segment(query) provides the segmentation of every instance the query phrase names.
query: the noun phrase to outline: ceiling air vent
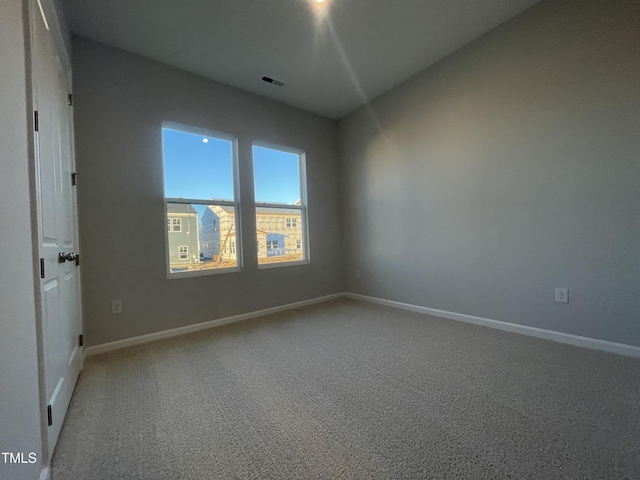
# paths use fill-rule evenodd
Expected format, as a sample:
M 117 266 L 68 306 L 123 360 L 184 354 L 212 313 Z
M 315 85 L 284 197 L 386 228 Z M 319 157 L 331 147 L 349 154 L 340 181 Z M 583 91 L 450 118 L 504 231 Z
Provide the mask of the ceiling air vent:
M 278 80 L 265 76 L 264 77 L 263 75 L 262 80 L 266 82 L 274 85 L 280 87 L 284 86 L 284 83 Z

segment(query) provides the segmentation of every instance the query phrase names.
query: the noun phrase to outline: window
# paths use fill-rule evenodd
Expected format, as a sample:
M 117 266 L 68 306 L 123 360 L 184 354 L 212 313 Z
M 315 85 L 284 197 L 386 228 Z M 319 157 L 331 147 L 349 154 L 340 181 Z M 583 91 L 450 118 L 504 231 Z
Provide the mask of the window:
M 261 269 L 273 266 L 307 263 L 309 259 L 307 236 L 307 216 L 305 155 L 303 151 L 291 148 L 273 146 L 261 143 L 254 143 L 253 150 L 254 184 L 256 207 L 256 225 L 258 241 L 258 264 Z M 260 249 L 260 238 L 266 238 L 266 250 Z
M 240 270 L 241 265 L 241 252 L 235 250 L 239 236 L 237 178 L 237 150 L 235 137 L 194 127 L 165 122 L 162 127 L 165 199 L 168 232 L 166 236 L 167 268 L 169 278 Z
M 182 230 L 181 218 L 168 218 L 169 224 L 169 231 L 172 232 L 181 232 Z

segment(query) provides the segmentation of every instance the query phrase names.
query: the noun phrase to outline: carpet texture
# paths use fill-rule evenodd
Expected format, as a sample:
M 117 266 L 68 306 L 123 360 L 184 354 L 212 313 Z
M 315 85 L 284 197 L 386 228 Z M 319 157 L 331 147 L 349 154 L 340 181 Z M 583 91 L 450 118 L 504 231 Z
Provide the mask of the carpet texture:
M 481 327 L 344 299 L 96 356 L 89 359 L 79 379 L 52 463 L 52 479 L 147 479 L 152 480 L 211 479 L 640 479 L 640 360 L 573 347 Z

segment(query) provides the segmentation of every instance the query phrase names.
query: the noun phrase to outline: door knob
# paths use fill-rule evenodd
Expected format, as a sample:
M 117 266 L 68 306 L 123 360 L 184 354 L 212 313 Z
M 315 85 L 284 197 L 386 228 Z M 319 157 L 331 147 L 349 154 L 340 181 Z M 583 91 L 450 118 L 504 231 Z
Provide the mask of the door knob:
M 66 261 L 75 261 L 77 255 L 74 253 L 70 253 L 60 252 L 58 257 L 59 261 L 59 263 L 63 263 Z

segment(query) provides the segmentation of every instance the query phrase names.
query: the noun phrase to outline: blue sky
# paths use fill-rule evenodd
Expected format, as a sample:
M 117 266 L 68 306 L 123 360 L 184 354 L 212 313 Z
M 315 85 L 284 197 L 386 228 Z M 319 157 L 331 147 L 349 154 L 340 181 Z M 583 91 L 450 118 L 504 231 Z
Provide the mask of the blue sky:
M 300 199 L 300 192 L 299 155 L 255 146 L 253 148 L 254 172 L 255 196 L 256 202 L 282 203 L 293 204 Z
M 163 128 L 163 142 L 165 189 L 165 196 L 175 198 L 234 200 L 233 179 L 232 146 L 231 141 Z M 256 202 L 265 202 L 294 204 L 300 197 L 298 155 L 280 151 L 253 146 L 255 191 Z M 207 207 L 194 205 L 201 215 Z
M 175 198 L 187 198 L 208 200 L 213 198 L 234 201 L 233 186 L 232 141 L 218 139 L 209 137 L 207 143 L 203 142 L 204 136 L 163 128 L 163 143 L 165 186 L 165 196 Z

